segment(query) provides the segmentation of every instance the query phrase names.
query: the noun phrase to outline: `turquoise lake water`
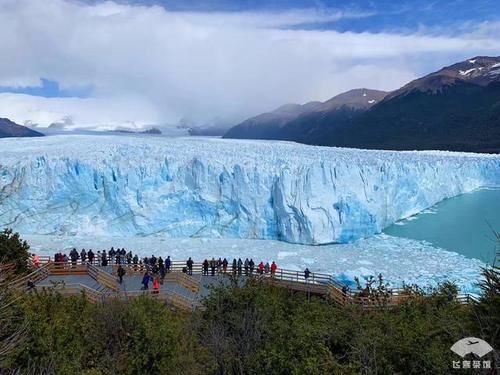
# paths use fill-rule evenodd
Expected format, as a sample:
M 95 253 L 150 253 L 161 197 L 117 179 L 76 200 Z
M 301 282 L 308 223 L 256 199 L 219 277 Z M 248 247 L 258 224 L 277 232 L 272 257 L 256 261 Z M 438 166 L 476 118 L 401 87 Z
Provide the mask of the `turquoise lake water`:
M 425 211 L 408 219 L 399 222 L 387 228 L 383 231 L 389 235 L 427 241 L 436 246 L 459 253 L 470 258 L 476 258 L 491 264 L 494 259 L 496 246 L 493 231 L 493 229 L 500 233 L 500 189 L 484 189 L 445 200 Z

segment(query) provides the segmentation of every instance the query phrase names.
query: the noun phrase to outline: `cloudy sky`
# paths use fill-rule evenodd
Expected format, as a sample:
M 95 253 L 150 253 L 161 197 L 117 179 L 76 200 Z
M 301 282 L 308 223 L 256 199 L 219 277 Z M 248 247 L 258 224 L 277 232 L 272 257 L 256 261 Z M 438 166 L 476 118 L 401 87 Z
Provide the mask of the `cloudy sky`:
M 281 0 L 139 0 L 135 1 L 19 0 L 0 0 L 0 117 L 8 117 L 20 123 L 32 122 L 44 126 L 57 122 L 87 126 L 175 124 L 182 120 L 198 124 L 235 123 L 249 116 L 272 109 L 284 103 L 327 99 L 341 92 L 358 87 L 392 90 L 421 75 L 476 55 L 500 55 L 500 9 L 496 0 L 456 1 L 423 0 L 333 1 Z

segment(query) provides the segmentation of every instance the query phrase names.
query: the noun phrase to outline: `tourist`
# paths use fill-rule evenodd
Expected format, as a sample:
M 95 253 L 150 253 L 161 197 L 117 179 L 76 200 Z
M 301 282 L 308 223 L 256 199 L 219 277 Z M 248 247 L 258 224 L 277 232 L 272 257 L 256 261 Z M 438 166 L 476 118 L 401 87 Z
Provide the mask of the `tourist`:
M 37 255 L 33 253 L 32 256 L 32 261 L 35 268 L 38 268 L 40 264 L 40 259 L 39 255 Z
M 66 268 L 67 264 L 68 266 L 69 260 L 69 259 L 67 255 L 65 253 L 62 258 Z
M 132 253 L 130 250 L 127 254 L 126 259 L 127 257 L 127 264 L 130 265 L 131 265 L 133 257 Z
M 148 290 L 149 288 L 150 275 L 149 274 L 147 270 L 144 275 L 142 280 L 143 290 Z
M 138 258 L 137 254 L 135 254 L 132 260 L 132 262 L 134 266 L 134 271 L 137 271 L 138 267 L 137 267 L 139 262 L 139 258 Z
M 226 258 L 224 258 L 222 262 L 223 272 L 226 273 L 227 271 L 228 262 Z
M 270 266 L 268 262 L 267 261 L 264 267 L 264 271 L 267 275 L 270 271 Z
M 307 267 L 304 271 L 304 278 L 307 282 L 310 276 L 310 271 Z
M 151 269 L 153 274 L 157 274 L 159 270 L 159 268 L 157 264 L 155 264 L 151 266 Z
M 243 263 L 241 259 L 242 258 L 238 258 L 237 269 L 238 267 L 238 275 L 242 275 L 242 271 Z
M 86 253 L 85 249 L 82 249 L 80 253 L 80 257 L 82 262 L 82 264 L 86 262 L 87 257 L 87 253 Z
M 105 267 L 108 265 L 108 259 L 106 250 L 103 250 L 101 254 L 101 264 L 104 268 Z
M 237 261 L 234 257 L 232 264 L 232 271 L 233 275 L 235 275 L 237 271 Z
M 171 268 L 171 261 L 170 256 L 167 256 L 167 259 L 165 261 L 165 268 L 167 273 L 169 273 Z
M 117 271 L 117 274 L 119 278 L 119 283 L 122 284 L 123 280 L 123 276 L 124 276 L 126 272 L 124 268 L 123 268 L 121 264 L 120 264 Z
M 190 256 L 186 263 L 187 269 L 189 275 L 192 275 L 193 265 L 194 263 L 191 257 Z
M 277 266 L 275 262 L 273 261 L 271 265 L 271 274 L 274 276 L 276 274 Z
M 157 259 L 153 254 L 150 259 L 150 262 L 151 266 L 155 266 L 157 263 Z
M 255 265 L 255 263 L 252 258 L 251 258 L 249 262 L 249 265 L 250 275 L 252 275 L 254 271 Z
M 109 257 L 112 264 L 115 259 L 115 256 L 116 252 L 114 248 L 115 247 L 111 247 L 111 249 L 109 251 Z
M 160 284 L 158 277 L 155 276 L 153 279 L 153 293 L 155 294 L 159 294 Z
M 166 273 L 165 271 L 165 268 L 163 260 L 162 261 L 159 266 L 159 270 L 161 279 L 160 281 L 162 284 L 165 277 Z
M 261 261 L 257 267 L 257 272 L 260 274 L 258 275 L 262 275 L 264 272 L 264 262 Z
M 90 263 L 93 264 L 95 255 L 94 254 L 92 250 L 93 249 L 90 249 L 87 255 Z
M 247 257 L 244 262 L 245 277 L 246 276 L 248 276 L 249 268 L 249 260 Z
M 30 292 L 34 289 L 35 289 L 35 284 L 31 278 L 29 278 L 27 282 L 27 291 Z
M 72 267 L 76 267 L 76 264 L 79 256 L 77 251 L 76 248 L 73 248 L 70 253 L 71 263 Z
M 217 273 L 222 273 L 222 263 L 223 263 L 221 258 L 219 256 L 219 259 L 217 261 Z
M 215 258 L 212 258 L 211 262 L 210 260 L 211 276 L 215 276 L 216 262 Z
M 203 275 L 208 276 L 208 273 L 209 263 L 207 259 L 205 259 L 202 265 L 203 267 Z

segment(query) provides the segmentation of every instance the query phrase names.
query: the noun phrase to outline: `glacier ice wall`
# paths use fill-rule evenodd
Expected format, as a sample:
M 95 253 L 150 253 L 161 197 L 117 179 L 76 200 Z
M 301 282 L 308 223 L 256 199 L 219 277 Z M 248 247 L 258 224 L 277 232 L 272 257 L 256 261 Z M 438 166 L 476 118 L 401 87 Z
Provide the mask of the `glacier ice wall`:
M 500 186 L 500 156 L 442 152 L 395 152 L 316 147 L 284 142 L 277 143 L 256 141 L 180 138 L 148 138 L 133 136 L 73 136 L 50 136 L 37 139 L 0 139 L 0 227 L 10 227 L 27 234 L 121 235 L 126 236 L 164 234 L 174 237 L 219 237 L 276 239 L 294 243 L 311 244 L 344 243 L 374 234 L 396 221 L 416 213 L 444 199 L 485 186 Z

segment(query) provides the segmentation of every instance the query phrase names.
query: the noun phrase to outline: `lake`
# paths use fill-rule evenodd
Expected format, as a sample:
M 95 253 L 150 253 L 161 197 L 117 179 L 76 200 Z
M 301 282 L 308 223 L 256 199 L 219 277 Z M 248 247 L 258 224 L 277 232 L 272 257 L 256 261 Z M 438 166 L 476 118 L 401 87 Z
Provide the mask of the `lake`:
M 384 230 L 387 235 L 427 241 L 434 245 L 448 250 L 455 251 L 467 257 L 479 259 L 490 264 L 493 262 L 495 253 L 495 241 L 493 229 L 500 233 L 500 189 L 482 189 L 442 201 L 431 208 L 407 219 L 400 221 Z

